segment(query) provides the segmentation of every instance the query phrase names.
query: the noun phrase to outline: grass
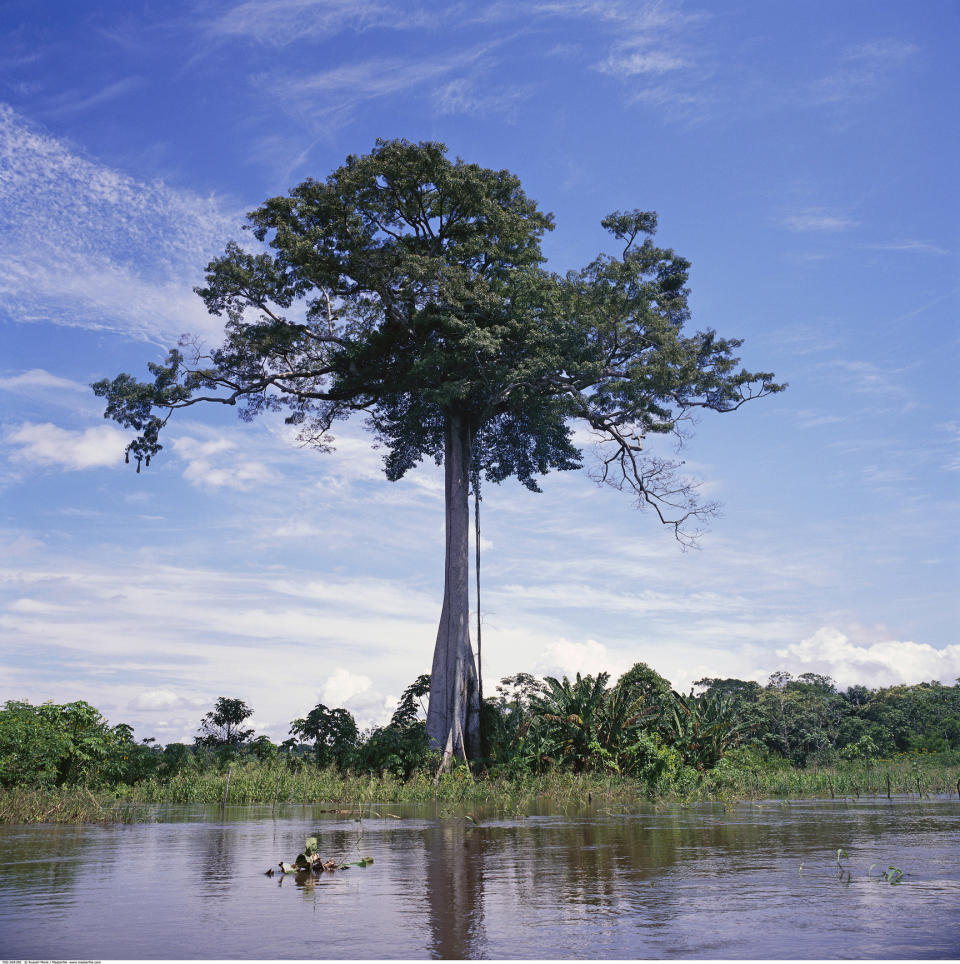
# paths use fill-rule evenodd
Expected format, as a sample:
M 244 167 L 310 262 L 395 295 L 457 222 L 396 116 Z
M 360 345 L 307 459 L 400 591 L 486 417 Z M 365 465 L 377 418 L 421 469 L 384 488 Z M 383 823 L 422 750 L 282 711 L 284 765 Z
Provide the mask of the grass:
M 0 790 L 0 824 L 17 824 L 46 822 L 75 824 L 90 823 L 134 823 L 141 817 L 137 809 L 124 802 L 101 794 L 96 794 L 87 787 L 67 787 L 56 789 L 17 788 Z
M 861 796 L 920 796 L 957 793 L 960 765 L 923 754 L 879 761 L 856 761 L 798 770 L 784 762 L 774 763 L 747 757 L 724 759 L 714 770 L 702 773 L 684 767 L 652 785 L 611 773 L 576 774 L 557 771 L 539 774 L 473 776 L 464 768 L 454 769 L 435 782 L 432 773 L 420 772 L 405 781 L 389 774 L 371 775 L 344 773 L 307 764 L 296 771 L 281 763 L 248 761 L 234 764 L 229 770 L 182 771 L 168 780 L 150 779 L 106 791 L 82 787 L 51 789 L 14 788 L 0 791 L 0 823 L 59 822 L 63 823 L 126 822 L 154 818 L 151 810 L 141 805 L 223 804 L 229 775 L 229 805 L 321 804 L 344 808 L 406 802 L 437 802 L 444 813 L 466 805 L 522 813 L 545 804 L 561 812 L 592 804 L 596 811 L 628 808 L 643 802 L 682 803 L 718 801 L 729 805 L 741 800 L 780 798 L 855 798 Z

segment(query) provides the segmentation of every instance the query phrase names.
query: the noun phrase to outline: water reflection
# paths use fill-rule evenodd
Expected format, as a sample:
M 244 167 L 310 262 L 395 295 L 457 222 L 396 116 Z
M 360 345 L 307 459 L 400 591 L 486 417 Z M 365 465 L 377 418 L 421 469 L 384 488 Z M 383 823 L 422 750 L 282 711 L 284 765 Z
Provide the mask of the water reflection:
M 227 825 L 217 826 L 207 826 L 207 831 L 200 837 L 198 850 L 195 856 L 197 874 L 203 883 L 203 889 L 209 896 L 224 898 L 229 894 L 236 874 L 236 865 L 238 856 L 241 851 L 240 841 L 237 840 L 239 827 Z
M 5 830 L 2 838 L 3 868 L 7 886 L 17 890 L 34 891 L 41 888 L 54 902 L 57 896 L 69 892 L 91 853 L 97 850 L 98 839 L 89 829 L 62 825 L 52 825 L 41 837 L 33 827 Z
M 304 809 L 191 813 L 189 821 L 122 827 L 0 827 L 0 946 L 8 958 L 455 958 L 886 957 L 955 956 L 960 949 L 960 806 L 956 801 L 892 802 L 863 800 L 852 806 L 838 801 L 654 810 L 625 814 L 597 811 L 521 816 L 474 811 L 478 824 L 460 815 L 440 816 L 434 807 L 390 807 L 404 818 L 353 819 Z M 292 862 L 307 835 L 317 835 L 322 856 L 348 862 L 373 855 L 373 865 L 329 873 L 264 877 L 264 871 L 281 859 Z M 891 862 L 908 874 L 897 888 L 881 882 L 879 875 Z M 850 881 L 836 876 L 836 851 L 840 846 L 849 853 Z
M 433 825 L 424 833 L 425 885 L 428 901 L 428 916 L 430 932 L 429 952 L 433 958 L 450 959 L 473 959 L 485 957 L 484 906 L 484 872 L 488 859 L 485 833 L 468 820 L 457 819 Z

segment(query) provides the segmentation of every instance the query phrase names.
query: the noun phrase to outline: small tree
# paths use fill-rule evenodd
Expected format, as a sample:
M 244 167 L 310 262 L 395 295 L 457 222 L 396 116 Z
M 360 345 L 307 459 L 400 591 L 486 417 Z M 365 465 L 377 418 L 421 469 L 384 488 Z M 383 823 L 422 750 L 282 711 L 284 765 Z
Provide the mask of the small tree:
M 391 718 L 390 725 L 397 727 L 408 727 L 418 722 L 423 722 L 427 715 L 423 705 L 423 698 L 430 694 L 431 680 L 430 674 L 422 674 L 402 692 L 398 705 Z
M 198 735 L 195 739 L 196 744 L 214 748 L 238 748 L 243 746 L 251 739 L 254 729 L 243 729 L 242 724 L 254 713 L 243 700 L 219 697 L 214 709 L 206 714 L 201 721 Z
M 355 764 L 359 769 L 374 772 L 388 771 L 398 776 L 407 777 L 426 763 L 430 755 L 430 748 L 426 732 L 422 699 L 430 691 L 430 675 L 424 674 L 419 676 L 404 690 L 388 725 L 373 728 L 367 732 L 356 753 Z
M 48 702 L 35 707 L 25 702 L 7 701 L 0 711 L 0 786 L 26 785 L 41 786 L 61 786 L 82 781 L 98 782 L 124 778 L 129 747 L 137 749 L 131 738 L 132 729 L 124 723 L 111 728 L 97 709 L 82 700 L 60 705 Z
M 352 715 L 344 708 L 329 709 L 319 702 L 304 718 L 294 720 L 291 724 L 290 733 L 305 742 L 313 742 L 318 766 L 327 766 L 331 764 L 343 766 L 348 756 L 356 746 L 359 734 L 356 723 Z
M 616 688 L 623 692 L 623 698 L 636 707 L 635 712 L 642 712 L 645 729 L 655 730 L 662 735 L 663 729 L 661 725 L 668 714 L 672 705 L 672 688 L 670 683 L 656 671 L 644 662 L 637 662 L 618 679 Z
M 243 419 L 282 409 L 306 442 L 328 450 L 333 423 L 359 411 L 385 450 L 385 475 L 395 481 L 426 457 L 444 465 L 446 540 L 443 601 L 432 666 L 427 733 L 446 761 L 479 751 L 479 679 L 469 637 L 468 495 L 471 477 L 500 482 L 513 475 L 531 491 L 540 491 L 535 476 L 582 466 L 582 452 L 572 444 L 572 424 L 579 419 L 604 443 L 596 481 L 630 492 L 686 542 L 715 507 L 701 502 L 674 462 L 641 452 L 650 435 L 680 432 L 699 408 L 730 413 L 748 401 L 782 390 L 770 373 L 739 369 L 738 340 L 720 338 L 711 329 L 686 335 L 688 262 L 651 241 L 658 223 L 654 212 L 614 212 L 601 223 L 623 245 L 620 258 L 600 255 L 584 269 L 561 276 L 544 271 L 539 239 L 554 223 L 524 193 L 515 175 L 447 159 L 444 144 L 381 140 L 369 156 L 351 156 L 323 182 L 309 179 L 249 215 L 255 238 L 270 245 L 270 253 L 250 253 L 233 242 L 207 269 L 207 285 L 197 290 L 212 314 L 226 316 L 226 342 L 212 353 L 186 339 L 142 383 L 126 373 L 92 386 L 107 402 L 106 415 L 139 432 L 127 451 L 139 468 L 160 450 L 159 433 L 174 410 L 202 403 L 240 405 Z

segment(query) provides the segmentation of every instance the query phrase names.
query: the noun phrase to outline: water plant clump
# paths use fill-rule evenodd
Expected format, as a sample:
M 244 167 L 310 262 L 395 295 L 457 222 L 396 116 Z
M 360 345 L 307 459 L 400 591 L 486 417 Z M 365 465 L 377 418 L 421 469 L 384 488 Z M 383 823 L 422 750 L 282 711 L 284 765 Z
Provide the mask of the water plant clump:
M 281 874 L 298 876 L 309 875 L 317 875 L 339 871 L 348 870 L 352 867 L 366 868 L 374 863 L 374 857 L 364 856 L 356 861 L 346 862 L 333 859 L 323 859 L 317 848 L 318 840 L 317 836 L 308 836 L 305 841 L 304 849 L 295 859 L 292 864 L 282 860 L 277 863 Z M 271 867 L 265 872 L 265 876 L 273 876 L 277 872 Z

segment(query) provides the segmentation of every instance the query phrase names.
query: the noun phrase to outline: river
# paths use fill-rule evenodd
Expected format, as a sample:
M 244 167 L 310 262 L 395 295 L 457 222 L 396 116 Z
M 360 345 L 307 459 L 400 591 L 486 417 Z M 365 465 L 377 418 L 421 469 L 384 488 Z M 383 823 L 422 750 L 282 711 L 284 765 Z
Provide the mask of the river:
M 625 814 L 594 807 L 566 813 L 470 811 L 472 817 L 432 806 L 387 804 L 362 820 L 310 807 L 165 808 L 154 813 L 157 822 L 106 826 L 0 826 L 0 958 L 94 959 L 591 958 L 952 958 L 960 956 L 960 803 L 954 798 L 743 803 L 732 806 L 649 807 Z M 346 863 L 373 856 L 374 863 L 313 877 L 263 873 L 282 859 L 292 862 L 309 833 L 317 833 L 320 854 Z

